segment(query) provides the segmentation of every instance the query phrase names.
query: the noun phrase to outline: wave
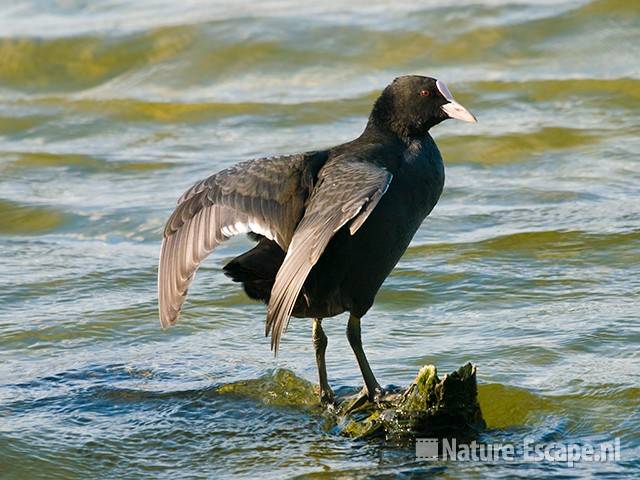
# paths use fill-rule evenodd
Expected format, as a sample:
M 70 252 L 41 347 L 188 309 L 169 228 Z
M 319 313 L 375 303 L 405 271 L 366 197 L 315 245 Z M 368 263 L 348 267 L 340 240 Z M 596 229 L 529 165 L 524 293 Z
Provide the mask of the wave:
M 0 234 L 11 235 L 36 235 L 55 230 L 60 228 L 71 221 L 72 216 L 62 211 L 49 207 L 42 207 L 24 204 L 6 200 L 0 199 Z
M 600 135 L 593 132 L 564 127 L 547 127 L 532 132 L 506 133 L 502 135 L 489 136 L 485 135 L 460 135 L 440 138 L 438 142 L 445 158 L 446 163 L 477 163 L 485 165 L 497 165 L 517 163 L 531 159 L 537 155 L 563 149 L 572 149 L 599 142 Z
M 545 8 L 545 16 L 527 14 L 538 9 L 511 5 L 432 8 L 398 14 L 393 29 L 385 29 L 376 24 L 355 22 L 347 27 L 331 18 L 321 21 L 310 18 L 241 17 L 225 21 L 215 20 L 172 26 L 161 26 L 127 34 L 95 32 L 58 38 L 19 36 L 0 38 L 0 86 L 25 93 L 66 93 L 86 91 L 118 81 L 113 87 L 125 93 L 133 86 L 149 95 L 169 90 L 175 93 L 252 74 L 261 75 L 266 85 L 271 80 L 306 71 L 311 79 L 315 75 L 335 77 L 339 85 L 344 78 L 357 78 L 375 71 L 388 77 L 400 72 L 450 69 L 491 72 L 493 64 L 532 65 L 541 60 L 554 65 L 559 57 L 578 50 L 587 54 L 591 49 L 602 54 L 608 48 L 616 48 L 633 26 L 628 19 L 636 9 L 628 3 L 614 0 L 602 0 L 573 8 Z M 594 41 L 581 41 L 586 30 Z M 471 76 L 464 74 L 464 81 L 472 81 Z M 356 12 L 347 12 L 347 17 L 355 16 Z
M 640 231 L 634 231 L 607 233 L 592 233 L 580 231 L 552 231 L 519 232 L 467 243 L 439 243 L 409 247 L 405 255 L 407 258 L 420 257 L 430 254 L 443 254 L 452 253 L 481 256 L 507 253 L 507 252 L 551 258 L 562 258 L 567 259 L 571 256 L 601 250 L 605 250 L 611 253 L 611 249 L 615 247 L 635 249 L 640 238 Z
M 0 155 L 16 158 L 8 163 L 8 170 L 25 170 L 45 168 L 64 168 L 68 170 L 90 173 L 125 173 L 146 172 L 152 170 L 157 170 L 171 167 L 171 163 L 165 162 L 141 161 L 130 160 L 116 161 L 110 161 L 103 158 L 80 154 L 62 154 L 46 152 L 0 152 Z

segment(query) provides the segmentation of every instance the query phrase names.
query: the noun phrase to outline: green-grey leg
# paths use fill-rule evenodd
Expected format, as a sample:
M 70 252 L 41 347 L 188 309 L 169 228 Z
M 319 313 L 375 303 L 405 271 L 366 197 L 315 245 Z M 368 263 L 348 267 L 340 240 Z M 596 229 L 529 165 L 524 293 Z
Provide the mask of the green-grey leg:
M 325 353 L 328 342 L 327 337 L 323 330 L 321 325 L 322 319 L 313 319 L 312 336 L 318 370 L 320 390 L 320 399 L 322 404 L 334 404 L 334 394 L 328 382 L 325 358 Z
M 361 335 L 361 324 L 360 319 L 350 314 L 347 327 L 347 337 L 356 357 L 359 366 L 365 383 L 366 395 L 370 401 L 376 400 L 382 396 L 384 392 L 378 383 L 371 369 L 362 346 Z

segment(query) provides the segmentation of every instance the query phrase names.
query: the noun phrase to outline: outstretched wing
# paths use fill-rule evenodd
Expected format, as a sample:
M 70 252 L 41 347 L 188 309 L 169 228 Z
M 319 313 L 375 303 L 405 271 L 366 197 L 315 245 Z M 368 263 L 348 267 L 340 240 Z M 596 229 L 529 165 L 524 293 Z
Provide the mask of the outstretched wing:
M 271 345 L 277 354 L 281 336 L 288 323 L 297 298 L 310 271 L 320 257 L 335 232 L 351 221 L 349 228 L 352 235 L 359 229 L 388 188 L 393 176 L 386 170 L 370 163 L 343 157 L 338 157 L 322 168 L 303 217 L 294 234 L 283 263 L 277 274 L 270 298 L 265 334 L 272 336 Z
M 289 156 L 265 158 L 241 163 L 197 183 L 180 197 L 177 207 L 166 223 L 159 261 L 158 284 L 159 313 L 161 325 L 165 327 L 175 324 L 198 266 L 221 242 L 239 233 L 254 232 L 275 241 L 286 251 L 301 217 L 315 178 L 326 157 L 322 152 Z

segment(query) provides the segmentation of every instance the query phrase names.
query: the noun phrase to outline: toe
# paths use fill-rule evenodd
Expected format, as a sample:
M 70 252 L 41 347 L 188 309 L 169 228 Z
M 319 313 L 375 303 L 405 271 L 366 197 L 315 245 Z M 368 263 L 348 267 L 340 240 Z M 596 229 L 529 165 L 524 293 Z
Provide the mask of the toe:
M 366 404 L 369 400 L 369 395 L 366 386 L 356 395 L 346 400 L 341 407 L 344 411 L 343 414 L 348 414 L 358 409 Z
M 371 401 L 377 404 L 381 402 L 384 398 L 387 393 L 382 387 L 378 386 L 375 390 L 373 394 L 370 398 L 370 402 Z
M 334 405 L 335 403 L 335 397 L 334 393 L 330 388 L 329 390 L 325 390 L 320 393 L 320 400 L 322 405 Z

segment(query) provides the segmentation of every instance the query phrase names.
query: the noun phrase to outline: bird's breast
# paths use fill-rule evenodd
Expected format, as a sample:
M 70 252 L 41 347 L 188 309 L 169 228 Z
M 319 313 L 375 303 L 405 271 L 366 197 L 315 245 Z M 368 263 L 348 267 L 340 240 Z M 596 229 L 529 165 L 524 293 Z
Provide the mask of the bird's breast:
M 405 200 L 407 207 L 414 211 L 420 222 L 428 215 L 438 201 L 443 189 L 445 177 L 443 161 L 440 152 L 432 138 L 428 137 L 425 141 L 415 142 L 408 147 L 404 155 L 403 163 L 397 174 L 398 187 L 401 194 L 405 196 Z

